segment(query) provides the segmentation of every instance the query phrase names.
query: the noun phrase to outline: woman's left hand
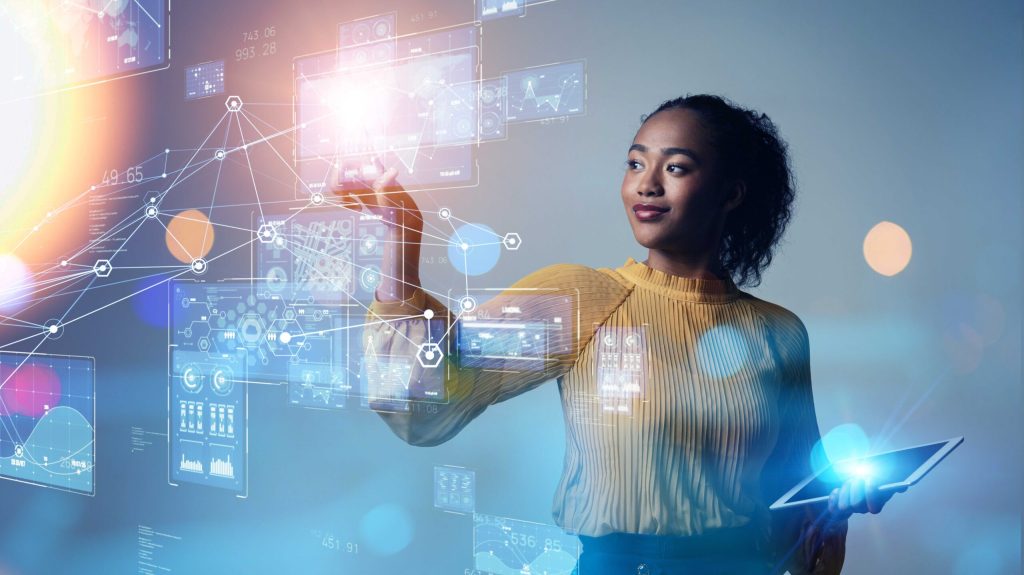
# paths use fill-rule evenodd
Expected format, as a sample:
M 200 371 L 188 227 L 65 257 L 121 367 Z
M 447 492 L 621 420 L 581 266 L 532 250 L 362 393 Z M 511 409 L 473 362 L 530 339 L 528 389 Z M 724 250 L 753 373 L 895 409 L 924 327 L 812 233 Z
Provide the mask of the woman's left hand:
M 871 478 L 862 478 L 854 477 L 846 481 L 841 488 L 836 488 L 831 492 L 828 505 L 830 520 L 834 522 L 844 521 L 854 513 L 868 513 L 877 514 L 895 493 L 906 491 L 906 486 L 896 489 L 881 491 L 873 484 Z

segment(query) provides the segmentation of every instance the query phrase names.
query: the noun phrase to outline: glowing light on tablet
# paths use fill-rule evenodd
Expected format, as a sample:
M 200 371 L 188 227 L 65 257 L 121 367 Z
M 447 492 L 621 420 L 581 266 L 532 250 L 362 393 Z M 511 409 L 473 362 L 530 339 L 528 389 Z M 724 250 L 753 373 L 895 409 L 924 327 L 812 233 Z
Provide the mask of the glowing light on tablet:
M 821 472 L 833 462 L 860 459 L 868 455 L 870 448 L 870 442 L 866 434 L 861 427 L 855 424 L 850 423 L 837 426 L 826 433 L 818 443 L 812 448 L 811 457 L 811 467 L 815 473 Z
M 837 470 L 843 475 L 847 477 L 853 477 L 866 479 L 875 475 L 875 470 L 871 464 L 861 461 L 853 461 L 849 462 L 841 462 L 836 464 Z

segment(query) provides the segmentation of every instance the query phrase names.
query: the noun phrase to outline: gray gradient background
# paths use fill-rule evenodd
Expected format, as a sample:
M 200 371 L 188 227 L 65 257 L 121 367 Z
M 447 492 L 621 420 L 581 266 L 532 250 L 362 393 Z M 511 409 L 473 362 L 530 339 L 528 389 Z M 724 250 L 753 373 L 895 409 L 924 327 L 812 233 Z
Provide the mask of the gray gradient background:
M 483 75 L 549 62 L 587 58 L 589 85 L 588 114 L 565 123 L 512 125 L 507 141 L 486 144 L 480 152 L 481 180 L 477 188 L 422 194 L 423 208 L 452 205 L 461 217 L 523 236 L 522 250 L 504 254 L 495 271 L 473 281 L 472 287 L 501 287 L 544 265 L 560 262 L 612 267 L 646 255 L 633 239 L 617 193 L 628 146 L 643 114 L 665 99 L 688 93 L 714 92 L 769 114 L 789 142 L 799 187 L 795 218 L 762 285 L 749 291 L 798 313 L 809 329 L 816 410 L 822 434 L 842 423 L 857 423 L 874 440 L 888 427 L 890 449 L 964 434 L 967 441 L 919 485 L 893 499 L 882 515 L 852 518 L 845 573 L 1017 573 L 1020 567 L 1021 435 L 1022 84 L 1024 20 L 1019 2 L 601 2 L 562 0 L 529 9 L 527 17 L 485 24 Z M 161 445 L 142 455 L 128 456 L 130 426 L 162 429 L 166 422 L 165 332 L 143 325 L 126 304 L 97 315 L 61 340 L 64 352 L 96 356 L 99 376 L 97 496 L 88 499 L 1 481 L 0 562 L 11 573 L 126 573 L 135 571 L 135 529 L 143 523 L 183 537 L 169 560 L 175 572 L 418 573 L 460 574 L 471 565 L 472 520 L 435 511 L 430 499 L 433 464 L 461 465 L 477 470 L 478 512 L 550 523 L 550 505 L 563 457 L 564 433 L 556 389 L 552 383 L 489 410 L 451 442 L 431 450 L 405 446 L 372 414 L 351 411 L 330 413 L 288 408 L 279 390 L 253 389 L 250 398 L 250 499 L 241 502 L 214 490 L 169 488 Z M 183 66 L 216 58 L 228 59 L 228 91 L 263 101 L 290 101 L 291 57 L 332 47 L 338 21 L 398 9 L 401 34 L 416 30 L 407 15 L 436 7 L 439 25 L 465 21 L 471 13 L 469 2 L 206 2 L 174 1 L 172 69 L 96 88 L 147 99 L 159 113 L 108 121 L 137 123 L 145 135 L 139 149 L 110 150 L 110 165 L 126 165 L 165 148 L 195 146 L 220 114 L 219 103 L 182 103 Z M 364 553 L 347 558 L 324 550 L 309 531 L 317 528 L 357 541 L 359 520 L 374 504 L 400 504 L 413 520 L 414 541 L 397 555 Z M 904 272 L 888 279 L 869 270 L 860 251 L 866 231 L 883 219 L 901 224 L 914 240 L 914 257 Z M 280 56 L 249 65 L 231 62 L 240 31 L 273 23 L 278 27 Z M 426 265 L 423 276 L 429 287 L 441 291 L 462 281 L 448 266 Z M 262 116 L 283 128 L 291 123 L 289 108 Z M 977 298 L 997 302 L 995 315 L 975 314 Z M 274 199 L 290 198 L 290 186 L 268 191 Z M 266 165 L 267 172 L 287 181 L 287 170 Z M 985 333 L 984 346 L 963 334 Z

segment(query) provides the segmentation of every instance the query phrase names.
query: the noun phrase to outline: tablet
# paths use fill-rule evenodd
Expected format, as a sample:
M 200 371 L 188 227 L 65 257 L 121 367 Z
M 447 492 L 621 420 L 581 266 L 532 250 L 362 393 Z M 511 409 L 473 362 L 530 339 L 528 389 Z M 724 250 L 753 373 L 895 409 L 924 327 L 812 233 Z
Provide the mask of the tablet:
M 854 477 L 870 477 L 880 490 L 891 490 L 912 485 L 917 482 L 963 441 L 962 437 L 882 453 L 860 458 L 849 459 L 836 462 L 817 473 L 806 478 L 773 503 L 768 509 L 774 510 L 793 507 L 821 501 L 827 501 L 832 490 L 841 486 L 848 479 Z

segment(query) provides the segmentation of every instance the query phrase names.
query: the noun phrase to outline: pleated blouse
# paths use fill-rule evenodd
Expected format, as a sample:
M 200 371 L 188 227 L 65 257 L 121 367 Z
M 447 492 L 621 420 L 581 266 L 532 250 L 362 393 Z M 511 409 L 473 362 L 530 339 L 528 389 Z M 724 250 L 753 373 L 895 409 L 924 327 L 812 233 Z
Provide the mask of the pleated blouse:
M 689 278 L 663 273 L 631 258 L 617 270 L 559 263 L 531 273 L 502 293 L 512 297 L 526 290 L 567 290 L 574 294 L 572 311 L 579 330 L 570 351 L 551 354 L 540 369 L 466 369 L 451 345 L 442 365 L 428 369 L 413 361 L 412 386 L 444 386 L 449 402 L 432 409 L 415 408 L 407 412 L 378 412 L 395 434 L 410 444 L 429 446 L 448 441 L 491 404 L 512 398 L 549 381 L 556 379 L 562 403 L 566 434 L 566 449 L 561 479 L 553 500 L 554 522 L 570 533 L 593 536 L 615 533 L 696 536 L 719 529 L 753 525 L 766 556 L 793 573 L 839 573 L 845 553 L 847 521 L 824 529 L 814 526 L 816 510 L 769 511 L 768 506 L 811 472 L 810 453 L 820 436 L 812 396 L 808 334 L 801 320 L 789 310 L 741 291 L 731 280 Z M 377 355 L 415 357 L 419 344 L 428 340 L 428 320 L 418 316 L 426 309 L 458 326 L 458 316 L 420 288 L 407 301 L 371 303 L 363 338 Z M 558 309 L 516 309 L 523 315 L 544 319 Z M 550 306 L 554 298 L 538 298 L 537 306 Z M 517 298 L 515 306 L 531 305 L 528 298 Z M 489 313 L 501 315 L 500 302 Z

